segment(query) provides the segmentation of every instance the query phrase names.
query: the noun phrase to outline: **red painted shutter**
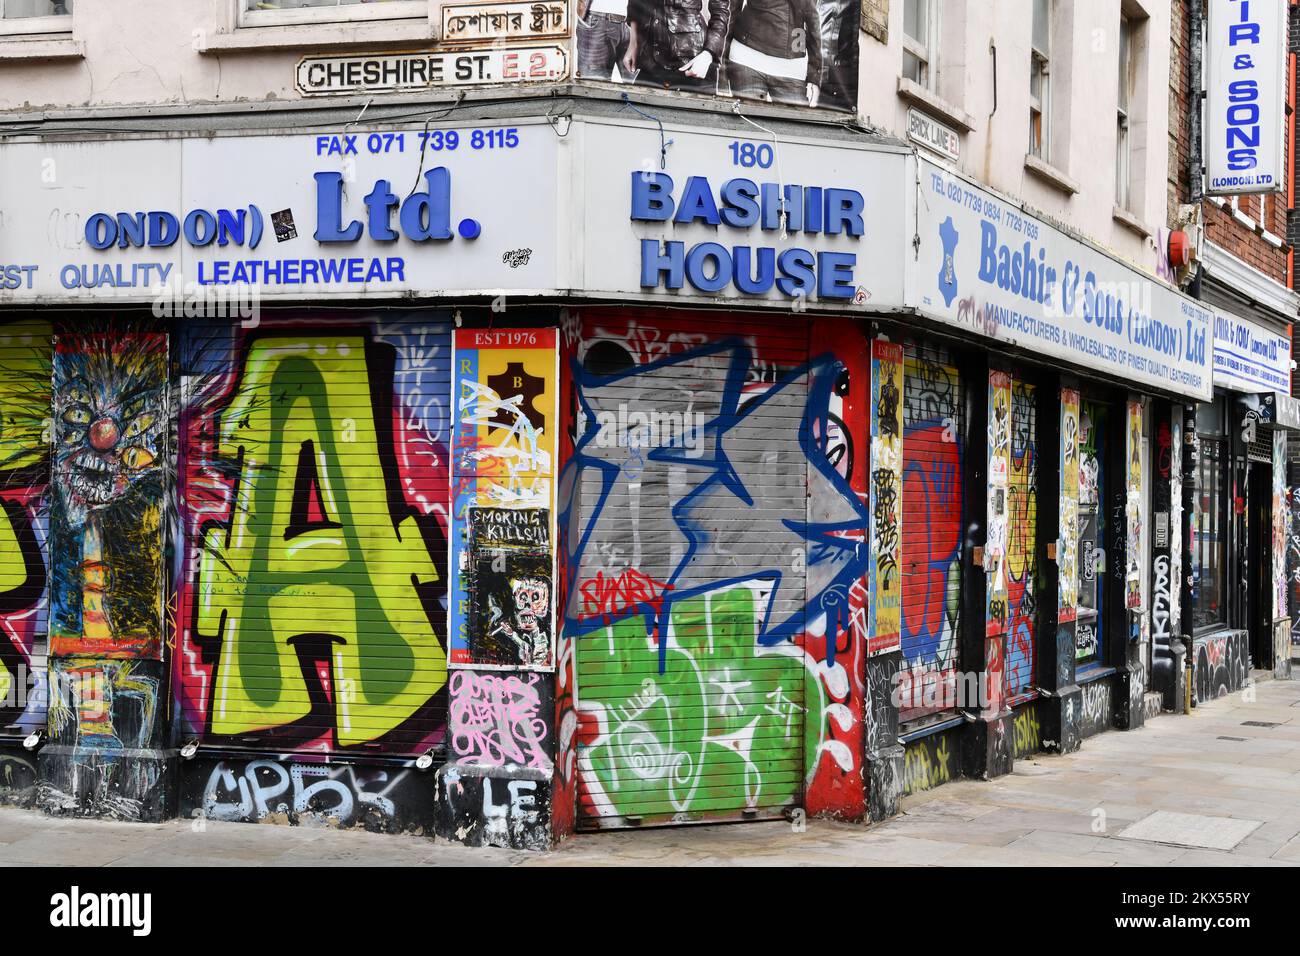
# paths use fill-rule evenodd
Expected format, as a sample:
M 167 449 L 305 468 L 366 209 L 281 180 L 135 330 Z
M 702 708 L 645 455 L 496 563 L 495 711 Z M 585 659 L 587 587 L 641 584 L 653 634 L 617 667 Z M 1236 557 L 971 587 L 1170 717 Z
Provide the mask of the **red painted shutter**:
M 905 349 L 903 470 L 903 514 L 902 555 L 903 569 L 901 721 L 908 722 L 953 710 L 960 616 L 961 552 L 963 512 L 963 401 L 961 377 L 946 350 L 908 343 Z

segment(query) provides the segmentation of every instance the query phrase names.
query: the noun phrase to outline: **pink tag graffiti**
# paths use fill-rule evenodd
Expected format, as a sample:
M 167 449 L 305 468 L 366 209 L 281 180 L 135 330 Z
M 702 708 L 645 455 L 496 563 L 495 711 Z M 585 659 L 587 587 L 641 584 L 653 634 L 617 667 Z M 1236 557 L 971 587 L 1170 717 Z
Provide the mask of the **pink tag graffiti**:
M 536 673 L 503 675 L 457 670 L 452 673 L 449 686 L 450 700 L 449 725 L 452 753 L 457 762 L 496 767 L 508 764 L 550 770 L 552 765 L 546 749 L 547 722 L 541 711 L 539 689 L 541 676 Z

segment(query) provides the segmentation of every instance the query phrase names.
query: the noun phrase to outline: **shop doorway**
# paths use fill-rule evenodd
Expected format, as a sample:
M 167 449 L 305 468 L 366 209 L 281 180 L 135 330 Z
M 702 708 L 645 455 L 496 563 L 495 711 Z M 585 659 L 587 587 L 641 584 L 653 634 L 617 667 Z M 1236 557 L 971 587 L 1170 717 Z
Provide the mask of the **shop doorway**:
M 1254 667 L 1268 669 L 1274 667 L 1272 641 L 1272 611 L 1271 500 L 1272 493 L 1270 467 L 1253 461 L 1247 468 L 1247 486 L 1246 540 L 1247 544 L 1246 571 L 1247 595 L 1245 605 L 1251 657 Z
M 1078 510 L 1079 558 L 1079 595 L 1076 630 L 1076 667 L 1081 674 L 1102 664 L 1104 660 L 1104 636 L 1106 552 L 1106 518 L 1104 504 L 1108 488 L 1107 457 L 1107 405 L 1085 397 L 1082 403 L 1080 418 L 1080 468 Z
M 867 514 L 838 469 L 852 470 L 855 454 L 826 362 L 809 366 L 807 329 L 738 316 L 591 310 L 582 318 L 574 386 L 581 417 L 565 520 L 574 528 L 565 627 L 573 643 L 579 828 L 615 827 L 775 817 L 804 802 L 806 769 L 821 754 L 829 704 L 815 663 L 803 650 L 810 632 L 825 625 L 808 605 L 844 571 L 851 548 L 808 547 Z M 804 429 L 814 395 L 823 418 Z M 811 460 L 807 434 L 827 435 Z

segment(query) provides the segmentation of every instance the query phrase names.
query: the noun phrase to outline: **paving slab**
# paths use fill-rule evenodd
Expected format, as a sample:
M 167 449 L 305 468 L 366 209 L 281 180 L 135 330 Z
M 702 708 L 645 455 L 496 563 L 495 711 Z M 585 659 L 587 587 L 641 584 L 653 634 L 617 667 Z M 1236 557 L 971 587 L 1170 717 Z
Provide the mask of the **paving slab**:
M 1162 843 L 1198 848 L 1231 850 L 1262 825 L 1263 821 L 1182 813 L 1160 810 L 1129 826 L 1119 834 L 1120 838 Z
M 1204 705 L 1191 716 L 1163 716 L 1131 731 L 1111 731 L 1088 739 L 1079 753 L 1021 758 L 1014 773 L 988 781 L 964 779 L 901 799 L 899 815 L 872 826 L 813 818 L 800 828 L 785 821 L 580 833 L 549 854 L 467 847 L 413 835 L 384 835 L 357 830 L 181 820 L 149 825 L 48 816 L 32 810 L 0 806 L 0 866 L 365 866 L 587 866 L 708 867 L 728 865 L 867 866 L 1300 866 L 1300 740 L 1286 735 L 1300 732 L 1300 681 L 1260 682 L 1250 704 L 1233 695 Z M 1241 726 L 1247 720 L 1280 723 L 1274 728 Z

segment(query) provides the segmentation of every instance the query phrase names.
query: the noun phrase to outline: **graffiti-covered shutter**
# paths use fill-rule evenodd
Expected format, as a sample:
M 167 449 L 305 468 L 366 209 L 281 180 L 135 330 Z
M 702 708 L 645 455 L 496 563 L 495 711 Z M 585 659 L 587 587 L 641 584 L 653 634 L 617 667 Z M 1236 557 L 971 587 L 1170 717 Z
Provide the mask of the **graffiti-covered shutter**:
M 1006 658 L 1006 691 L 1009 704 L 1014 704 L 1017 698 L 1032 690 L 1034 683 L 1035 652 L 1037 492 L 1037 449 L 1036 445 L 1035 388 L 1017 377 L 1012 380 L 1010 470 L 1008 497 L 1007 589 Z
M 420 753 L 441 743 L 446 725 L 446 537 L 451 346 L 449 321 L 441 313 L 385 313 L 342 317 L 265 318 L 254 332 L 230 324 L 188 327 L 182 357 L 184 380 L 182 499 L 189 532 L 187 581 L 182 585 L 180 613 L 188 625 L 179 667 L 184 721 L 210 745 L 291 751 L 318 750 L 400 755 Z
M 900 684 L 900 720 L 906 722 L 948 711 L 955 707 L 957 652 L 960 629 L 961 554 L 963 510 L 962 439 L 964 432 L 962 383 L 957 369 L 946 350 L 908 343 L 905 350 L 903 472 L 903 537 L 902 668 Z
M 52 355 L 52 329 L 49 321 L 26 320 L 0 325 L 0 499 L 5 513 L 0 518 L 0 682 L 0 734 L 25 734 L 44 725 L 47 642 L 47 568 L 49 432 Z
M 803 654 L 790 638 L 803 634 L 810 566 L 807 456 L 800 438 L 809 397 L 805 328 L 797 322 L 730 319 L 719 315 L 600 313 L 585 315 L 575 390 L 578 440 L 569 480 L 576 482 L 570 511 L 569 598 L 565 615 L 565 639 L 576 642 L 576 700 L 580 822 L 590 827 L 770 815 L 800 800 L 806 749 L 815 749 L 821 721 L 804 717 L 821 703 L 806 702 Z

